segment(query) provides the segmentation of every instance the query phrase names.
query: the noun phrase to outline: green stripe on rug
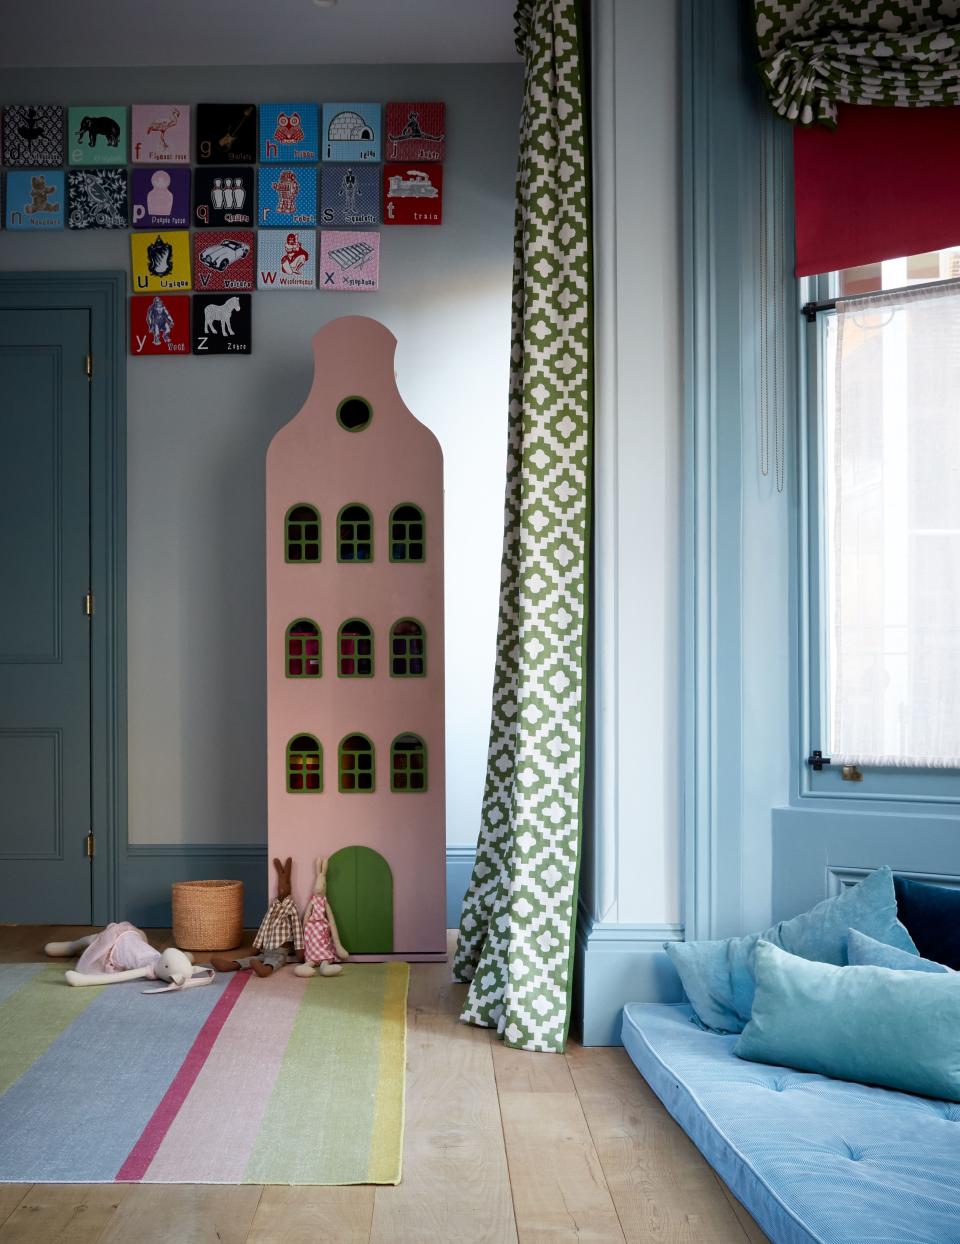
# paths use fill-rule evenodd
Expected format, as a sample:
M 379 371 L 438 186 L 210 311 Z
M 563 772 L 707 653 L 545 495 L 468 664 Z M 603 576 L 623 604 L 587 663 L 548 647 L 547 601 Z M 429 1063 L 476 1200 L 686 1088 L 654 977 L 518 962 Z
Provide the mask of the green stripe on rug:
M 95 999 L 101 995 L 104 986 L 67 988 L 64 983 L 64 965 L 44 965 L 39 972 L 0 1003 L 0 1095 L 6 1092 Z
M 379 964 L 346 964 L 340 977 L 316 977 L 308 983 L 243 1181 L 248 1183 L 333 1185 L 373 1182 L 396 1183 L 400 1175 L 403 1133 L 404 1056 L 409 965 L 395 962 Z

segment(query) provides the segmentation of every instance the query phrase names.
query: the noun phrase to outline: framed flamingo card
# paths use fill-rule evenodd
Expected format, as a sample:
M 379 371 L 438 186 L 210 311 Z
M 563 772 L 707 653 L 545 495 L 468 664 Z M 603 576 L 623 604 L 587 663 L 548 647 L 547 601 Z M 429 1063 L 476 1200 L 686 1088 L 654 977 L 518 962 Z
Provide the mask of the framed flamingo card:
M 265 165 L 258 169 L 257 213 L 258 223 L 262 228 L 271 228 L 315 225 L 317 218 L 317 168 L 311 165 L 294 167 Z
M 196 159 L 197 164 L 253 164 L 257 157 L 257 106 L 251 103 L 245 104 L 196 104 L 194 120 Z
M 121 106 L 91 106 L 69 107 L 67 115 L 67 140 L 68 162 L 74 166 L 123 166 L 127 160 L 127 109 Z
M 252 348 L 252 319 L 250 294 L 201 294 L 193 294 L 193 329 L 192 342 L 194 355 L 250 355 Z
M 386 104 L 385 115 L 384 158 L 387 162 L 406 162 L 423 163 L 442 162 L 445 154 L 445 105 L 441 102 L 418 103 L 414 102 L 396 102 Z
M 162 230 L 155 233 L 151 231 L 131 234 L 132 280 L 135 291 L 166 292 L 191 289 L 191 265 L 190 236 L 187 231 L 171 230 Z
M 379 224 L 380 220 L 381 185 L 381 169 L 374 165 L 329 164 L 322 167 L 320 221 L 322 225 L 355 228 Z
M 186 228 L 190 222 L 190 170 L 186 168 L 134 168 L 131 172 L 131 222 L 134 228 Z
M 381 105 L 377 103 L 325 103 L 323 107 L 322 124 L 322 157 L 324 162 L 376 163 L 380 160 Z
M 377 292 L 379 283 L 379 253 L 380 235 L 376 232 L 367 232 L 323 230 L 321 234 L 319 281 L 319 289 L 329 292 Z
M 193 171 L 194 191 L 194 203 L 193 222 L 198 227 L 226 227 L 249 226 L 255 224 L 254 197 L 254 172 L 253 168 L 227 167 L 200 167 Z
M 259 111 L 259 153 L 261 162 L 286 164 L 295 163 L 318 163 L 318 107 L 315 103 L 299 102 L 261 104 Z
M 64 164 L 64 109 L 57 105 L 32 104 L 8 106 L 3 111 L 3 126 L 2 163 L 8 167 L 46 167 Z
M 126 169 L 72 169 L 67 174 L 67 224 L 69 229 L 125 229 L 128 225 L 128 194 Z
M 14 170 L 7 173 L 4 224 L 7 229 L 28 231 L 63 230 L 66 214 L 64 173 L 62 169 L 49 170 Z
M 414 165 L 406 163 L 386 164 L 383 169 L 383 224 L 388 225 L 438 225 L 442 224 L 443 170 L 442 165 Z
M 135 164 L 182 164 L 189 165 L 191 152 L 190 108 L 188 104 L 134 104 L 131 110 L 131 162 Z
M 137 356 L 186 356 L 190 350 L 190 295 L 161 295 L 135 295 L 130 298 L 130 354 Z
M 252 230 L 238 231 L 206 230 L 193 233 L 194 261 L 194 288 L 199 291 L 249 291 L 255 287 L 255 236 Z
M 316 231 L 311 229 L 281 230 L 268 230 L 262 229 L 257 231 L 257 265 L 259 290 L 280 290 L 313 289 L 316 285 Z

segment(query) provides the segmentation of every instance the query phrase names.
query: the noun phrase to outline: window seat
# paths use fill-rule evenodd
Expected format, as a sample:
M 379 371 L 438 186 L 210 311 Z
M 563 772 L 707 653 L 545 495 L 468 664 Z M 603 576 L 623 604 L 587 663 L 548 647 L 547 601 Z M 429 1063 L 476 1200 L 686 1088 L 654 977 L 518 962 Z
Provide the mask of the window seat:
M 960 1240 L 960 1105 L 741 1060 L 731 1052 L 738 1038 L 713 1035 L 690 1023 L 691 1009 L 688 1005 L 630 1004 L 623 1009 L 622 1041 L 630 1057 L 663 1104 L 775 1244 L 958 1244 Z

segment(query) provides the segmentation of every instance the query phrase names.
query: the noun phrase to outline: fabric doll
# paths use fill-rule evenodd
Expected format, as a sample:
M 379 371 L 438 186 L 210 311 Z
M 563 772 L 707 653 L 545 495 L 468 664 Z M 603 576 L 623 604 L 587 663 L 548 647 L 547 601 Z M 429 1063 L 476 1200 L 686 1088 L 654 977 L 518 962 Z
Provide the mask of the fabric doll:
M 292 858 L 288 857 L 284 864 L 276 857 L 273 862 L 277 873 L 277 895 L 264 917 L 253 943 L 254 950 L 260 953 L 234 960 L 225 956 L 212 956 L 211 961 L 216 971 L 227 972 L 250 968 L 260 977 L 270 976 L 276 968 L 280 968 L 291 962 L 301 961 L 304 948 L 304 935 L 299 913 L 291 895 Z
M 43 950 L 50 957 L 66 957 L 81 954 L 76 968 L 66 972 L 66 982 L 73 986 L 103 985 L 138 979 L 158 980 L 170 982 L 159 989 L 144 990 L 145 993 L 156 993 L 212 983 L 214 973 L 210 967 L 193 967 L 192 957 L 188 953 L 172 947 L 162 952 L 150 946 L 143 931 L 127 921 L 110 924 L 100 932 L 73 941 L 48 943 Z
M 333 913 L 326 899 L 327 865 L 325 858 L 318 858 L 316 862 L 316 878 L 313 895 L 304 912 L 304 938 L 305 962 L 294 969 L 296 975 L 313 976 L 317 971 L 324 976 L 333 976 L 341 973 L 342 969 L 340 961 L 348 959 L 348 953 L 340 941 Z

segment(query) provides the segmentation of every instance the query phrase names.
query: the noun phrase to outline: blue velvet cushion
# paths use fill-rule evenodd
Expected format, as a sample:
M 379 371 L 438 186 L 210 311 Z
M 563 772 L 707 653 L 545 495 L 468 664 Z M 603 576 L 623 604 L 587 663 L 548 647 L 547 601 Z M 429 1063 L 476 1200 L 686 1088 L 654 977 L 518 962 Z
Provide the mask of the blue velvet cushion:
M 761 938 L 805 959 L 845 965 L 849 930 L 855 928 L 885 943 L 907 951 L 917 951 L 909 935 L 898 920 L 892 873 L 888 867 L 881 867 L 866 877 L 863 881 L 822 902 L 808 912 L 770 928 L 763 933 L 723 940 L 666 943 L 665 949 L 677 969 L 689 1001 L 701 1022 L 713 1031 L 740 1033 L 751 1014 L 754 986 L 752 965 L 755 947 Z
M 896 875 L 894 881 L 900 919 L 909 931 L 921 955 L 956 970 L 960 970 L 960 890 L 945 886 L 915 881 Z
M 871 966 L 884 967 L 892 969 L 933 973 L 947 973 L 951 970 L 943 965 L 910 952 L 884 944 L 852 928 L 848 936 L 847 949 L 848 964 L 852 966 Z
M 756 990 L 752 1015 L 733 1051 L 741 1058 L 819 1073 L 830 1077 L 878 1085 L 947 1100 L 960 1102 L 960 988 L 950 975 L 940 975 L 867 966 L 840 967 L 801 959 L 761 940 L 755 951 Z

